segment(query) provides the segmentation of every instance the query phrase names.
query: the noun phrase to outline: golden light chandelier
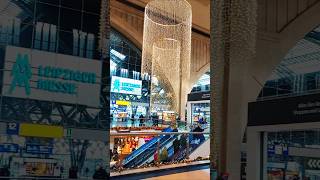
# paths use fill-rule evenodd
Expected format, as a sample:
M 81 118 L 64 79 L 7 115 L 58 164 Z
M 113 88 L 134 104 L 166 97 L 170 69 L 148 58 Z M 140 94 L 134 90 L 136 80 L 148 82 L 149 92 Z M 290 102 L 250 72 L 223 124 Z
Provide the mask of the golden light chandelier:
M 179 113 L 182 118 L 184 117 L 184 111 L 187 98 L 187 91 L 189 84 L 190 73 L 191 39 L 192 13 L 190 4 L 185 0 L 153 0 L 148 3 L 145 9 L 142 56 L 142 73 L 152 74 L 152 79 L 156 79 L 167 95 L 167 100 L 169 103 L 169 110 Z M 158 87 L 152 81 L 151 90 L 151 107 L 155 105 L 154 98 L 157 94 L 153 90 Z

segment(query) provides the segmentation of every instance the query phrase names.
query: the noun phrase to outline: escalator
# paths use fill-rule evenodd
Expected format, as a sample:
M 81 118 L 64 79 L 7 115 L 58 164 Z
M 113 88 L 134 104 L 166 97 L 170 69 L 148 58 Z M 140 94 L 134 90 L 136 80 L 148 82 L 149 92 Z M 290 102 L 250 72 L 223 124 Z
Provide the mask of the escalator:
M 188 137 L 189 141 L 189 150 L 188 154 L 190 155 L 191 154 L 198 148 L 207 141 L 205 139 L 201 140 L 194 136 L 190 134 Z M 187 153 L 187 149 L 182 149 L 176 153 L 172 155 L 170 159 L 174 161 L 180 161 L 186 158 Z
M 143 164 L 151 158 L 152 158 L 154 154 L 155 154 L 157 149 L 158 141 L 159 140 L 160 149 L 161 149 L 169 143 L 173 141 L 177 136 L 178 135 L 160 135 L 162 136 L 153 138 L 148 142 L 142 146 L 138 149 L 133 152 L 124 159 L 122 163 L 123 167 L 127 168 L 130 167 L 135 167 Z M 174 131 L 170 128 L 167 128 L 162 131 L 164 132 L 172 132 Z
M 209 152 L 210 148 L 210 139 L 205 140 L 204 142 L 197 146 L 198 147 L 194 149 L 192 153 L 191 151 L 189 157 L 191 159 L 195 159 L 199 157 L 209 157 L 210 151 Z

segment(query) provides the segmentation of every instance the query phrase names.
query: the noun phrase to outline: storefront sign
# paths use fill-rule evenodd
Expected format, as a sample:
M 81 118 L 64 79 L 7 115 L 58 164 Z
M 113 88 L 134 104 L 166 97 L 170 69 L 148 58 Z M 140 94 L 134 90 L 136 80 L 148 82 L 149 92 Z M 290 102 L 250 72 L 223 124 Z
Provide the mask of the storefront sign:
M 0 144 L 0 152 L 6 152 L 17 153 L 19 150 L 19 146 L 18 144 L 8 143 L 2 143 L 4 144 Z
M 64 133 L 67 138 L 71 138 L 72 136 L 72 129 L 71 128 L 67 128 L 66 130 L 65 128 L 65 133 Z
M 30 49 L 7 46 L 5 60 L 4 83 L 2 91 L 3 95 L 13 97 L 24 98 L 28 98 L 40 100 L 61 102 L 65 103 L 80 104 L 96 107 L 99 106 L 100 83 L 101 67 L 101 61 L 65 55 Z M 90 94 L 90 98 L 86 98 L 88 94 Z
M 268 143 L 267 148 L 268 155 L 274 155 L 275 153 L 275 145 L 271 144 L 269 144 Z
M 55 126 L 36 124 L 32 124 L 22 123 L 21 125 L 20 123 L 19 134 L 21 136 L 38 137 L 57 138 L 62 138 L 64 134 L 64 130 L 62 126 Z
M 118 77 L 116 76 L 112 76 L 111 88 L 111 92 L 117 93 L 130 94 L 137 95 L 141 95 L 142 83 L 142 81 L 138 80 L 131 79 L 127 78 Z
M 320 159 L 312 158 L 313 159 L 309 158 L 305 158 L 305 165 L 306 169 L 311 170 L 320 170 Z
M 205 91 L 207 92 L 197 92 L 188 94 L 188 101 L 197 101 L 206 100 L 210 100 L 210 91 Z
M 316 122 L 320 121 L 320 94 L 311 94 L 313 95 L 296 96 L 294 97 L 282 98 L 271 100 L 261 101 L 249 103 L 248 108 L 248 126 L 256 126 L 269 125 L 282 124 L 299 123 L 312 122 Z
M 7 134 L 10 135 L 18 135 L 19 131 L 19 124 L 17 123 L 7 123 Z
M 27 144 L 26 147 L 26 153 L 37 154 L 52 154 L 53 147 L 50 146 L 40 145 Z
M 118 105 L 126 106 L 130 105 L 130 102 L 128 101 L 123 101 L 117 100 L 116 103 Z

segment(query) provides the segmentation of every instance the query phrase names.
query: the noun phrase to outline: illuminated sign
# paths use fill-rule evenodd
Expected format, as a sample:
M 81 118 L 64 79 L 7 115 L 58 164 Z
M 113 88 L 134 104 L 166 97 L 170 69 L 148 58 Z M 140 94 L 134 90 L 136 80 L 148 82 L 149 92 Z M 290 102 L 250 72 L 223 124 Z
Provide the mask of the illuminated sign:
M 118 105 L 126 106 L 130 105 L 130 102 L 128 101 L 123 101 L 117 100 L 116 103 Z
M 21 123 L 19 129 L 19 135 L 21 136 L 38 137 L 57 138 L 62 138 L 64 134 L 64 130 L 63 127 L 59 126 L 54 126 L 37 124 L 33 124 Z
M 142 81 L 138 80 L 131 79 L 127 78 L 118 77 L 116 76 L 112 76 L 111 88 L 111 92 L 127 94 L 140 95 L 141 95 L 142 83 Z
M 66 55 L 53 53 L 30 49 L 15 47 L 11 46 L 7 46 L 5 60 L 5 68 L 3 81 L 4 83 L 2 93 L 6 96 L 22 98 L 26 98 L 49 101 L 86 105 L 96 107 L 100 104 L 99 98 L 100 94 L 101 68 L 101 61 Z M 90 98 L 86 98 L 88 94 L 90 94 Z
M 19 131 L 19 124 L 17 123 L 7 123 L 7 134 L 12 135 L 18 135 Z
M 26 153 L 37 154 L 52 154 L 53 150 L 53 147 L 49 146 L 41 145 L 27 144 L 26 147 Z
M 0 144 L 0 152 L 6 152 L 17 153 L 19 150 L 19 146 L 18 144 L 8 143 L 3 143 L 5 144 Z

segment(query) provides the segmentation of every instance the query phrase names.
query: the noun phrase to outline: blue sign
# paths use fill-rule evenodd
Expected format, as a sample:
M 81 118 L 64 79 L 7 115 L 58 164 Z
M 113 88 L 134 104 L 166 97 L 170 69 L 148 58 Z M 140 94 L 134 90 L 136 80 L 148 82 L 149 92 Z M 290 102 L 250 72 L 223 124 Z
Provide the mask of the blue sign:
M 267 149 L 268 155 L 274 155 L 275 153 L 275 145 L 272 144 L 268 144 Z
M 116 76 L 112 76 L 111 88 L 111 92 L 117 93 L 130 94 L 137 95 L 141 95 L 142 83 L 142 81 L 138 80 L 131 79 L 127 78 L 118 77 Z
M 17 123 L 7 123 L 7 134 L 10 135 L 18 135 L 19 133 L 19 124 Z
M 52 146 L 39 145 L 35 145 L 27 144 L 26 147 L 26 153 L 37 154 L 52 154 L 53 148 Z
M 18 153 L 19 149 L 19 145 L 17 144 L 7 143 L 3 143 L 5 144 L 0 144 L 0 152 L 5 152 Z
M 287 145 L 285 144 L 268 144 L 267 147 L 267 151 L 268 155 L 275 155 L 275 154 L 279 155 L 288 156 L 289 154 L 288 149 L 289 149 Z

